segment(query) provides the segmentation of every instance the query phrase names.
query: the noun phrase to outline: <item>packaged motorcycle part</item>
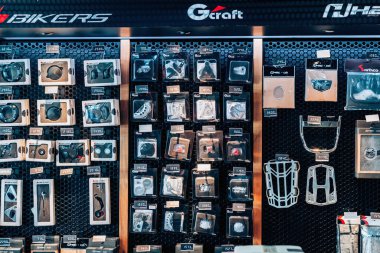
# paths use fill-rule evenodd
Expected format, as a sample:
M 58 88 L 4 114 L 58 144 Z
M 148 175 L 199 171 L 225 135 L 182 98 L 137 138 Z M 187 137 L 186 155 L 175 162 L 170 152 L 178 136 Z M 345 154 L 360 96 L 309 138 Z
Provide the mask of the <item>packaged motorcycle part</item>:
M 360 252 L 362 253 L 366 253 L 379 252 L 380 250 L 380 224 L 379 219 L 373 219 L 369 216 L 362 216 L 361 218 L 360 235 Z
M 193 206 L 193 219 L 192 228 L 193 226 L 192 232 L 195 234 L 202 234 L 215 235 L 218 233 L 219 217 L 219 207 L 215 205 L 214 205 L 210 202 L 198 202 L 197 204 Z
M 110 178 L 89 178 L 89 192 L 90 214 L 90 225 L 106 225 L 111 224 L 111 214 L 110 191 Z
M 233 171 L 229 173 L 228 178 L 228 200 L 234 202 L 238 201 L 239 202 L 247 202 L 252 201 L 252 172 L 246 172 L 246 170 L 243 166 L 243 168 L 238 167 L 234 167 Z
M 213 92 L 210 94 L 203 94 L 199 93 L 194 93 L 193 96 L 193 121 L 196 122 L 219 122 L 220 120 L 220 111 L 219 92 Z
M 22 180 L 10 179 L 1 179 L 1 198 L 0 221 L 0 226 L 22 226 L 22 216 L 23 182 Z
M 57 154 L 56 155 L 56 166 L 86 166 L 90 165 L 90 144 L 88 139 L 81 140 L 57 140 L 56 143 Z
M 26 126 L 30 125 L 30 118 L 29 99 L 21 99 L 19 100 L 0 100 L 0 126 Z
M 157 168 L 150 168 L 145 164 L 136 164 L 131 172 L 130 178 L 131 186 L 131 198 L 155 198 L 157 195 Z
M 120 59 L 102 59 L 100 60 L 84 60 L 84 82 L 86 87 L 105 86 L 113 86 L 122 84 L 121 82 Z
M 133 248 L 133 253 L 162 253 L 162 246 L 160 245 L 135 245 L 137 246 Z
M 106 236 L 105 241 L 99 241 L 95 236 L 91 238 L 90 238 L 88 246 L 86 250 L 86 253 L 97 253 L 101 252 L 108 253 L 118 253 L 119 251 L 120 245 L 120 241 L 119 237 L 110 237 Z
M 380 60 L 376 59 L 372 59 L 368 60 L 364 59 L 347 59 L 345 62 L 345 71 L 347 74 L 347 88 L 346 103 L 345 110 L 380 110 Z
M 54 179 L 34 179 L 33 182 L 33 205 L 32 212 L 34 216 L 34 226 L 54 226 L 56 221 L 55 220 L 55 207 L 54 184 Z
M 146 52 L 136 52 L 132 53 L 131 58 L 131 67 L 132 65 L 131 73 L 132 71 L 131 80 L 134 82 L 157 82 L 158 76 L 158 53 L 145 51 Z
M 113 126 L 118 126 L 120 123 L 120 117 L 119 100 L 115 99 L 105 99 L 101 100 L 96 100 L 82 101 L 83 123 L 84 127 L 92 127 Z
M 0 60 L 0 84 L 1 86 L 10 85 L 30 85 L 31 83 L 31 76 L 30 59 L 10 59 L 8 60 Z
M 29 139 L 26 142 L 26 161 L 39 162 L 54 162 L 55 154 L 55 141 L 45 140 L 33 139 L 35 140 Z
M 305 92 L 305 101 L 326 102 L 337 102 L 338 81 L 337 79 L 338 61 L 331 59 L 306 59 L 306 69 Z
M 175 253 L 203 253 L 203 245 L 191 243 L 177 243 L 175 247 Z
M 68 85 L 75 85 L 75 59 L 61 59 L 38 59 L 38 79 L 39 85 L 47 86 Z
M 116 140 L 93 140 L 95 139 L 91 140 L 91 161 L 116 161 L 117 159 L 117 145 Z
M 194 54 L 194 83 L 215 82 L 219 82 L 221 78 L 220 77 L 220 56 L 219 52 L 215 52 L 210 48 L 206 47 L 202 47 L 199 52 Z
M 226 215 L 227 222 L 226 231 L 226 237 L 229 238 L 248 238 L 252 236 L 252 210 L 251 208 L 247 208 L 246 209 L 245 204 L 241 204 L 235 203 L 237 204 L 233 204 L 239 207 L 238 208 L 232 207 L 234 208 L 227 208 Z
M 176 164 L 169 164 L 162 169 L 161 178 L 161 196 L 174 199 L 185 199 L 186 197 L 188 171 L 180 168 L 180 165 Z
M 352 217 L 344 216 L 338 216 L 337 219 L 337 252 L 340 253 L 359 253 L 359 236 L 360 220 L 360 216 L 357 215 Z
M 0 162 L 9 162 L 24 161 L 25 159 L 25 140 L 23 139 L 17 139 L 13 140 L 0 140 Z
M 131 121 L 136 122 L 154 122 L 158 121 L 158 96 L 156 92 L 151 92 L 153 93 L 131 93 L 131 102 L 132 106 L 131 107 L 132 111 L 131 114 Z
M 372 122 L 368 122 L 361 120 L 356 121 L 355 142 L 355 176 L 358 178 L 380 178 L 380 139 L 380 135 L 379 131 L 380 127 L 380 124 Z
M 211 130 L 206 129 L 201 131 L 197 131 L 196 133 L 197 151 L 197 160 L 200 161 L 222 161 L 223 159 L 223 131 L 217 131 L 215 129 Z
M 153 160 L 160 159 L 161 157 L 161 131 L 159 130 L 154 130 L 151 132 L 136 132 L 135 135 L 135 159 L 138 160 L 144 160 L 148 159 Z
M 334 168 L 323 164 L 319 164 L 314 166 L 309 167 L 308 172 L 307 178 L 306 199 L 306 203 L 319 206 L 323 206 L 337 203 L 337 196 L 335 178 Z M 317 170 L 325 170 L 325 177 L 324 184 L 318 184 Z M 324 197 L 317 195 L 324 193 Z
M 324 121 L 321 120 L 321 117 L 317 116 L 308 116 L 308 120 L 304 122 L 302 114 L 299 118 L 300 134 L 301 140 L 305 149 L 309 152 L 311 153 L 318 154 L 328 154 L 333 152 L 336 150 L 338 143 L 340 134 L 341 122 L 341 116 L 339 116 L 337 120 L 332 120 L 336 117 L 327 117 L 328 119 Z M 311 147 L 307 144 L 304 133 L 304 128 L 336 128 L 336 134 L 333 147 L 329 148 L 321 147 Z M 318 117 L 319 120 L 315 121 Z
M 266 182 L 266 186 L 267 190 L 266 193 L 268 200 L 269 205 L 278 208 L 288 208 L 296 204 L 298 200 L 299 193 L 298 182 L 298 173 L 300 169 L 300 166 L 298 162 L 293 160 L 283 161 L 270 160 L 270 161 L 264 164 L 264 171 Z
M 186 233 L 187 231 L 188 215 L 188 209 L 186 205 L 180 205 L 179 201 L 167 201 L 164 207 L 163 212 L 162 231 L 164 232 L 179 233 Z
M 235 48 L 233 53 L 228 54 L 227 60 L 226 83 L 239 84 L 247 84 L 252 83 L 252 62 L 253 58 L 252 54 L 248 52 L 248 48 L 239 48 Z
M 263 66 L 263 73 L 264 76 L 263 81 L 263 108 L 284 108 L 295 109 L 295 66 L 282 66 L 284 67 L 276 66 Z
M 131 205 L 130 226 L 130 232 L 133 233 L 156 233 L 157 231 L 156 225 L 157 223 L 157 205 L 155 204 L 150 204 L 146 202 L 148 201 L 142 201 L 138 200 L 140 201 L 136 201 Z
M 44 242 L 34 242 L 33 240 L 31 246 L 30 244 L 31 249 L 31 253 L 43 253 L 41 252 L 50 253 L 59 253 L 60 251 L 60 236 L 58 235 L 54 235 L 56 236 L 45 236 L 45 238 Z
M 230 128 L 230 132 L 228 136 L 227 134 L 225 137 L 226 146 L 225 151 L 226 161 L 229 162 L 245 162 L 249 163 L 252 159 L 251 158 L 251 139 L 250 134 L 246 133 L 243 133 L 243 129 L 239 128 Z
M 193 198 L 199 199 L 208 198 L 218 198 L 219 194 L 219 172 L 217 169 L 203 170 L 198 167 L 192 170 L 193 192 Z
M 56 100 L 37 100 L 37 122 L 38 126 L 68 126 L 76 124 L 75 109 L 75 99 L 58 99 Z
M 167 132 L 167 142 L 165 156 L 166 159 L 185 161 L 190 161 L 192 155 L 192 151 L 195 134 L 192 130 L 175 131 L 172 129 Z
M 181 52 L 181 47 L 174 45 L 170 45 L 162 54 L 162 77 L 164 82 L 186 82 L 190 80 L 189 73 L 189 56 L 187 52 Z
M 179 92 L 181 93 L 173 94 L 169 94 L 165 93 L 163 96 L 164 100 L 165 118 L 164 116 L 165 122 L 178 122 L 189 121 L 191 120 L 190 115 L 190 110 L 189 93 L 187 92 Z
M 1 246 L 0 245 L 0 250 L 5 253 L 24 253 L 25 251 L 25 245 L 26 241 L 24 237 L 12 237 L 14 238 L 9 238 L 9 244 L 6 243 Z
M 248 92 L 244 92 L 240 94 L 227 93 L 223 93 L 224 115 L 224 120 L 225 122 L 248 121 L 250 120 L 250 93 Z

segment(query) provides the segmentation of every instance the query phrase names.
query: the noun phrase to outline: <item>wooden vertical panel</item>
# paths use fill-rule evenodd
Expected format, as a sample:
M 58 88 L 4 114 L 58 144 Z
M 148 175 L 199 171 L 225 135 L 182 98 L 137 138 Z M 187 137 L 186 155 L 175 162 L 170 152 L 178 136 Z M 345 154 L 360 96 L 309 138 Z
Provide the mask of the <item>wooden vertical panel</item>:
M 120 101 L 120 115 L 121 119 L 120 132 L 120 154 L 119 158 L 120 166 L 119 198 L 119 226 L 120 248 L 120 252 L 124 253 L 128 252 L 128 231 L 129 203 L 128 199 L 129 189 L 129 184 L 128 180 L 129 176 L 129 167 L 128 163 L 129 155 L 128 139 L 129 135 L 129 86 L 130 52 L 130 40 L 121 40 L 120 45 L 121 74 Z
M 252 111 L 254 112 L 253 125 L 254 142 L 253 145 L 253 191 L 254 195 L 253 214 L 253 221 L 254 235 L 253 244 L 262 244 L 262 174 L 262 127 L 262 85 L 263 77 L 262 73 L 263 63 L 263 39 L 253 39 L 253 46 L 254 47 L 253 54 L 253 71 L 254 81 Z

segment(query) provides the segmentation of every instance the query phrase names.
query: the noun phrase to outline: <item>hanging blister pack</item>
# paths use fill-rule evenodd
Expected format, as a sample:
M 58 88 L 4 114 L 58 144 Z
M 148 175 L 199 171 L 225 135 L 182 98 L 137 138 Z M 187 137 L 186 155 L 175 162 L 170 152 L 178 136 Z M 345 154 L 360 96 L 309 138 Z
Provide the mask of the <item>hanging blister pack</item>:
M 305 92 L 305 101 L 326 102 L 337 102 L 338 81 L 337 79 L 338 61 L 331 59 L 306 59 L 306 69 Z
M 192 171 L 193 193 L 193 198 L 196 199 L 218 198 L 219 192 L 219 170 L 215 169 L 211 169 L 210 164 L 198 164 L 198 167 L 193 169 Z
M 251 157 L 251 141 L 250 134 L 246 133 L 243 133 L 243 129 L 241 128 L 230 128 L 229 131 L 229 135 L 226 135 L 225 138 L 226 146 L 225 151 L 226 161 L 229 162 L 244 162 L 248 163 L 252 160 Z
M 197 153 L 197 161 L 223 161 L 223 131 L 216 131 L 214 126 L 203 126 L 201 131 L 196 131 Z
M 247 202 L 252 201 L 252 172 L 247 172 L 245 167 L 234 167 L 232 172 L 229 173 L 228 178 L 228 200 L 234 202 L 238 201 L 241 202 Z
M 135 159 L 138 160 L 146 160 L 144 159 L 153 160 L 160 159 L 161 157 L 161 131 L 159 130 L 154 130 L 150 129 L 149 131 L 142 131 L 141 127 L 139 131 L 135 133 Z
M 23 181 L 14 179 L 1 179 L 1 197 L 0 222 L 0 226 L 22 226 L 22 208 L 23 204 L 22 199 L 23 201 Z
M 362 216 L 361 218 L 360 235 L 360 252 L 363 253 L 369 253 L 380 252 L 380 219 L 374 219 L 370 216 Z
M 220 56 L 219 52 L 214 52 L 211 47 L 203 46 L 205 47 L 201 47 L 199 53 L 194 54 L 194 83 L 215 82 L 220 82 Z
M 0 126 L 26 126 L 30 125 L 30 118 L 29 99 L 20 99 L 18 100 L 0 100 Z
M 131 170 L 130 180 L 131 184 L 131 198 L 155 198 L 157 195 L 157 168 L 148 168 L 147 164 L 134 164 L 133 170 Z
M 68 126 L 76 124 L 75 107 L 75 99 L 55 99 L 53 100 L 37 100 L 37 122 L 38 126 Z
M 101 59 L 99 60 L 86 60 L 82 63 L 84 63 L 84 82 L 86 87 L 109 86 L 121 85 L 121 81 L 120 60 L 118 59 Z
M 298 182 L 298 174 L 300 169 L 300 165 L 297 161 L 289 160 L 285 160 L 279 161 L 275 160 L 271 160 L 264 164 L 264 170 L 266 182 L 266 187 L 267 189 L 266 194 L 268 199 L 269 205 L 278 208 L 288 208 L 296 204 L 298 200 L 299 193 Z
M 241 203 L 234 203 L 232 208 L 227 208 L 226 215 L 227 223 L 226 230 L 226 234 L 227 238 L 248 238 L 252 236 L 252 208 L 246 208 L 245 204 Z
M 192 232 L 195 234 L 202 234 L 215 235 L 218 233 L 219 225 L 219 207 L 214 204 L 210 202 L 198 202 L 193 208 L 193 215 Z
M 219 96 L 219 92 L 212 92 L 212 86 L 199 86 L 199 92 L 193 94 L 193 122 L 220 122 L 220 113 L 219 109 L 220 107 Z
M 158 121 L 158 94 L 155 92 L 149 92 L 148 87 L 136 86 L 136 92 L 131 94 L 131 121 L 136 122 L 154 122 Z
M 162 231 L 164 232 L 179 233 L 186 233 L 187 231 L 188 215 L 188 207 L 185 205 L 180 205 L 179 201 L 167 201 L 164 207 L 163 212 Z
M 158 232 L 156 227 L 157 221 L 157 204 L 149 204 L 147 201 L 137 200 L 131 205 L 130 224 L 130 233 L 138 233 L 149 234 Z
M 55 150 L 56 148 L 55 141 L 45 140 L 36 139 L 34 140 L 30 139 L 26 141 L 26 161 L 39 162 L 54 162 L 55 156 Z
M 176 164 L 169 164 L 162 169 L 161 180 L 161 196 L 164 197 L 176 199 L 185 199 L 186 195 L 188 176 L 188 171 L 180 168 L 180 165 Z
M 6 60 L 0 60 L 0 84 L 1 86 L 10 85 L 30 85 L 31 83 L 31 76 L 30 59 L 8 59 Z
M 189 55 L 185 52 L 181 52 L 181 47 L 177 45 L 169 45 L 166 51 L 162 53 L 162 74 L 164 82 L 186 82 L 190 80 L 189 75 Z
M 345 62 L 345 71 L 347 74 L 347 88 L 346 103 L 345 110 L 380 110 L 380 60 L 372 59 L 347 59 Z
M 56 166 L 86 166 L 90 165 L 90 143 L 88 139 L 82 140 L 56 140 L 56 147 L 57 151 L 56 154 Z
M 151 48 L 143 46 L 138 46 L 135 53 L 134 51 L 131 56 L 131 80 L 134 82 L 157 82 L 158 78 L 158 53 L 151 51 Z
M 25 159 L 25 146 L 26 144 L 24 139 L 15 139 L 13 140 L 0 140 L 0 162 L 9 162 L 24 161 Z
M 110 191 L 110 178 L 89 178 L 89 192 L 90 214 L 90 225 L 106 225 L 111 224 L 111 214 Z
M 359 253 L 359 236 L 360 220 L 360 216 L 355 213 L 349 212 L 342 216 L 337 216 L 337 253 Z M 349 216 L 351 213 L 356 215 Z
M 52 59 L 38 59 L 38 79 L 39 85 L 46 86 L 69 85 L 75 85 L 75 60 L 73 59 L 64 58 L 58 59 L 54 58 Z
M 54 226 L 56 221 L 55 220 L 55 210 L 54 179 L 34 179 L 33 182 L 33 206 L 32 210 L 34 217 L 34 226 Z
M 92 141 L 91 139 L 91 146 L 90 150 L 91 154 L 91 161 L 116 161 L 117 159 L 117 145 L 116 140 L 97 140 L 93 139 Z
M 190 115 L 190 110 L 189 93 L 187 92 L 180 92 L 176 93 L 166 93 L 163 95 L 164 103 L 165 116 L 164 118 L 165 122 L 180 122 L 189 121 L 191 120 Z
M 263 73 L 264 77 L 263 82 L 263 108 L 284 108 L 295 109 L 295 66 L 263 66 Z
M 233 84 L 248 84 L 252 83 L 252 61 L 253 57 L 251 53 L 248 52 L 248 48 L 244 47 L 235 47 L 233 54 L 228 54 L 227 59 L 227 63 L 226 82 Z
M 119 100 L 115 99 L 104 99 L 100 100 L 94 100 L 82 101 L 83 123 L 83 127 L 93 127 L 114 126 L 118 126 L 120 123 L 120 115 Z
M 193 145 L 195 134 L 192 130 L 184 130 L 184 126 L 177 125 L 173 125 L 169 131 L 167 131 L 167 140 L 165 156 L 166 159 L 176 160 L 183 161 L 190 161 L 191 158 Z
M 250 106 L 251 108 L 250 101 L 250 93 L 248 92 L 243 92 L 239 94 L 238 93 L 234 94 L 235 93 L 223 93 L 224 120 L 226 122 L 249 121 L 250 119 L 250 111 L 251 113 Z

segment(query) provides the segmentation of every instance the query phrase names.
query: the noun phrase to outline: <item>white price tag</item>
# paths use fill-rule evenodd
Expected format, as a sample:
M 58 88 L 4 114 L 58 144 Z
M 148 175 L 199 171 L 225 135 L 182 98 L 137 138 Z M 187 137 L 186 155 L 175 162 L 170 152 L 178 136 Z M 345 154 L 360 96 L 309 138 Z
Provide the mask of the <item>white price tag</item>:
M 370 115 L 365 115 L 366 121 L 367 122 L 378 122 L 380 121 L 379 116 L 378 114 L 374 114 Z
M 150 124 L 148 125 L 139 125 L 139 131 L 140 133 L 147 132 L 152 132 L 152 125 Z
M 317 50 L 316 55 L 317 53 L 317 58 L 331 58 L 330 50 Z
M 105 242 L 106 240 L 106 235 L 94 235 L 92 239 L 93 242 Z
M 198 164 L 197 167 L 197 171 L 210 171 L 211 169 L 211 164 Z

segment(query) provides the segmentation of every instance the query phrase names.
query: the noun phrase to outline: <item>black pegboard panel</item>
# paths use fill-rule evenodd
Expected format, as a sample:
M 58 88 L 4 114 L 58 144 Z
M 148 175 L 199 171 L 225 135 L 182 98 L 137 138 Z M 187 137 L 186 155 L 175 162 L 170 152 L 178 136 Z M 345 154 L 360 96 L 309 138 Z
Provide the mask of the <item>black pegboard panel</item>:
M 360 213 L 366 212 L 370 209 L 378 209 L 380 202 L 380 195 L 379 180 L 359 180 L 354 177 L 355 161 L 355 121 L 364 119 L 364 115 L 374 112 L 362 111 L 343 111 L 346 103 L 346 74 L 344 70 L 344 60 L 351 58 L 361 58 L 369 51 L 379 51 L 380 41 L 348 41 L 344 40 L 324 41 L 286 41 L 274 40 L 264 42 L 265 64 L 271 64 L 271 58 L 287 58 L 287 65 L 294 65 L 296 69 L 296 87 L 295 98 L 296 110 L 278 109 L 278 118 L 264 118 L 263 127 L 263 162 L 273 159 L 276 153 L 288 153 L 291 158 L 300 162 L 301 168 L 299 176 L 299 185 L 300 193 L 298 204 L 288 209 L 276 209 L 269 206 L 265 196 L 263 196 L 263 244 L 289 244 L 302 246 L 306 253 L 330 253 L 335 252 L 336 238 L 336 230 L 335 223 L 336 215 L 341 214 L 345 209 L 356 210 Z M 322 207 L 314 206 L 306 204 L 305 199 L 307 172 L 308 167 L 317 164 L 314 160 L 314 155 L 308 152 L 303 148 L 299 132 L 299 115 L 305 115 L 342 116 L 342 127 L 337 150 L 330 155 L 330 160 L 327 164 L 335 168 L 338 202 L 333 205 Z M 339 60 L 338 81 L 338 102 L 304 102 L 305 58 L 316 58 L 316 51 L 320 49 L 331 49 L 331 58 Z M 330 136 L 321 136 L 321 145 L 331 143 L 334 133 Z M 317 142 L 320 137 L 311 138 L 307 138 L 311 142 Z M 263 192 L 265 193 L 265 184 L 263 184 Z
M 246 245 L 252 243 L 252 239 L 226 239 L 226 208 L 232 206 L 227 200 L 227 188 L 226 190 L 228 172 L 235 165 L 247 166 L 247 171 L 252 171 L 252 164 L 238 163 L 229 164 L 221 162 L 214 162 L 211 167 L 219 169 L 220 176 L 219 180 L 220 198 L 213 203 L 220 205 L 221 215 L 218 220 L 219 226 L 219 231 L 217 236 L 198 235 L 194 236 L 188 230 L 188 234 L 183 235 L 164 233 L 161 232 L 162 209 L 167 199 L 159 197 L 151 203 L 158 203 L 158 233 L 153 235 L 129 234 L 129 251 L 136 245 L 147 244 L 163 245 L 163 252 L 174 252 L 175 245 L 178 243 L 192 242 L 204 245 L 204 252 L 214 252 L 214 246 L 229 243 L 237 245 Z M 180 45 L 182 49 L 190 54 L 190 72 L 191 80 L 193 80 L 193 54 L 198 51 L 200 46 L 210 46 L 221 55 L 221 66 L 222 80 L 220 83 L 212 84 L 214 91 L 220 92 L 220 101 L 222 101 L 222 92 L 228 92 L 228 84 L 224 83 L 226 66 L 226 59 L 228 54 L 233 52 L 233 46 L 246 46 L 252 54 L 253 41 L 247 41 L 241 40 L 239 41 L 155 41 L 131 41 L 132 51 L 134 51 L 136 45 L 146 45 L 152 48 L 152 51 L 161 53 L 165 50 L 167 46 L 173 44 Z M 160 175 L 162 167 L 169 163 L 178 163 L 178 161 L 171 161 L 163 159 L 157 162 L 153 161 L 138 161 L 133 160 L 134 137 L 134 132 L 138 130 L 138 123 L 131 124 L 129 141 L 130 153 L 130 159 L 129 163 L 132 169 L 133 163 L 147 163 L 149 167 L 158 168 L 158 174 L 159 186 L 161 183 L 161 179 Z M 192 221 L 192 207 L 197 201 L 192 199 L 192 191 L 191 170 L 196 166 L 196 145 L 194 144 L 192 159 L 190 163 L 181 162 L 181 168 L 187 169 L 189 173 L 186 201 L 181 202 L 189 206 L 189 225 Z M 222 121 L 216 124 L 216 130 L 224 130 L 224 134 L 228 134 L 228 128 L 233 127 L 238 127 L 243 128 L 245 133 L 251 133 L 251 141 L 252 139 L 252 122 L 242 123 L 226 123 Z M 166 130 L 170 128 L 170 123 L 162 123 L 165 116 L 161 112 L 159 115 L 159 123 L 153 123 L 153 129 L 163 129 L 161 150 L 165 150 L 166 144 Z M 158 92 L 160 112 L 163 108 L 162 94 L 166 92 L 166 86 L 171 84 L 161 83 L 161 76 L 156 84 L 149 84 L 150 91 Z M 198 92 L 199 85 L 191 82 L 181 84 L 181 91 L 188 91 L 190 94 L 190 114 L 192 119 L 193 104 L 192 101 L 194 92 Z M 203 124 L 189 122 L 184 124 L 186 129 L 201 130 L 201 125 L 207 125 L 207 123 Z M 252 85 L 245 85 L 244 90 L 252 93 Z M 134 92 L 135 83 L 131 83 L 131 92 Z M 161 73 L 162 64 L 160 57 L 159 73 Z M 133 201 L 130 197 L 130 204 Z
M 63 167 L 56 167 L 54 163 L 20 162 L 2 163 L 0 167 L 6 168 L 10 167 L 18 168 L 18 173 L 10 177 L 12 178 L 23 179 L 23 225 L 19 227 L 0 227 L 0 237 L 22 236 L 27 238 L 27 253 L 31 242 L 31 236 L 37 234 L 56 235 L 75 234 L 79 236 L 90 237 L 96 234 L 105 234 L 109 236 L 118 236 L 119 204 L 119 161 L 115 162 L 91 162 L 91 165 L 103 167 L 103 176 L 111 178 L 111 225 L 93 226 L 89 225 L 89 182 L 85 167 L 75 167 L 76 174 L 72 176 L 59 176 L 59 170 Z M 60 127 L 44 127 L 44 135 L 42 139 L 52 140 L 69 139 L 115 139 L 119 142 L 119 127 L 105 127 L 106 136 L 91 137 L 89 128 L 83 128 L 82 111 L 82 101 L 111 98 L 119 98 L 119 86 L 107 87 L 105 95 L 100 97 L 91 95 L 91 89 L 84 86 L 84 77 L 83 60 L 102 59 L 102 54 L 92 52 L 92 46 L 104 46 L 106 50 L 105 59 L 120 59 L 120 45 L 118 41 L 104 41 L 100 42 L 88 41 L 51 41 L 47 43 L 39 41 L 8 41 L 2 43 L 13 46 L 15 53 L 14 58 L 31 59 L 32 86 L 15 86 L 13 99 L 30 99 L 31 127 L 37 127 L 37 99 L 53 99 L 52 95 L 45 95 L 43 86 L 38 86 L 38 71 L 37 60 L 45 58 L 75 58 L 76 82 L 75 86 L 65 86 L 64 91 L 58 98 L 71 98 L 75 99 L 76 120 L 75 137 L 60 137 Z M 55 178 L 56 225 L 47 227 L 34 227 L 31 209 L 33 205 L 33 179 L 40 178 Z M 14 138 L 34 139 L 28 136 L 29 127 L 14 127 Z M 61 55 L 53 54 L 46 54 L 46 44 L 56 44 L 60 46 Z M 41 175 L 29 175 L 29 168 L 42 166 L 50 173 Z M 0 99 L 9 99 L 5 95 L 1 95 Z M 9 58 L 9 55 L 1 55 L 2 58 Z

